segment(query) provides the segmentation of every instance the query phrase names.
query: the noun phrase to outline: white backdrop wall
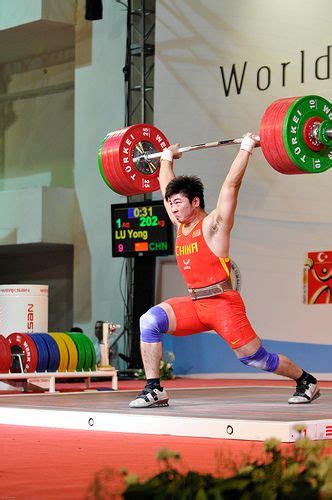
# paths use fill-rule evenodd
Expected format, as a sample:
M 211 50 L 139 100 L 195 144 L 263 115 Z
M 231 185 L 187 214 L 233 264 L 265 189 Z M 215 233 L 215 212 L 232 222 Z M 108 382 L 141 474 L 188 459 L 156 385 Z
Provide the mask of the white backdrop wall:
M 155 125 L 163 131 L 171 142 L 179 142 L 183 145 L 240 137 L 247 131 L 258 132 L 261 118 L 268 105 L 279 98 L 315 94 L 331 100 L 332 56 L 331 20 L 327 14 L 330 10 L 330 0 L 320 0 L 314 3 L 306 0 L 267 2 L 263 0 L 204 0 L 157 0 L 155 87 Z M 303 305 L 303 268 L 307 251 L 332 250 L 331 188 L 332 176 L 330 171 L 317 175 L 285 176 L 270 168 L 260 150 L 255 150 L 241 189 L 230 255 L 239 267 L 243 278 L 242 292 L 252 324 L 263 339 L 328 344 L 332 344 L 331 325 L 332 305 Z M 175 164 L 176 174 L 198 174 L 205 184 L 207 209 L 211 210 L 216 202 L 220 186 L 237 150 L 237 145 L 200 152 L 188 153 Z M 174 271 L 175 259 L 167 259 L 161 263 L 158 279 L 158 299 L 182 294 L 185 289 L 180 274 Z

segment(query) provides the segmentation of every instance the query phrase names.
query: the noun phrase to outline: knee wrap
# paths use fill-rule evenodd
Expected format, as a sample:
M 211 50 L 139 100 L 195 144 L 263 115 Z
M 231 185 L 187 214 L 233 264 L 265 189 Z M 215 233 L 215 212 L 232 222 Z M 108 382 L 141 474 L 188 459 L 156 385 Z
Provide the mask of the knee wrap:
M 169 325 L 168 318 L 167 314 L 163 308 L 158 306 L 153 306 L 155 307 L 150 308 L 146 313 L 142 315 L 140 319 L 140 323 L 141 341 L 149 343 L 156 343 L 161 341 L 161 334 L 167 332 Z
M 278 354 L 268 353 L 262 345 L 254 354 L 245 357 L 239 358 L 241 362 L 249 366 L 252 366 L 258 369 L 270 372 L 274 372 L 278 368 L 279 362 L 279 358 Z

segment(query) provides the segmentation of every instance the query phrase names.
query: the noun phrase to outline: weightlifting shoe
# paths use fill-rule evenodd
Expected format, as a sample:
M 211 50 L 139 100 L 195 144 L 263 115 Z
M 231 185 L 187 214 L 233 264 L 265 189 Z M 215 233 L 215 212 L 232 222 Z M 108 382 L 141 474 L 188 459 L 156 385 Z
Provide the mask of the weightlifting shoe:
M 292 397 L 288 401 L 289 404 L 305 404 L 309 403 L 320 396 L 320 391 L 319 386 L 317 382 L 310 382 L 305 380 L 298 383 L 296 387 L 296 390 Z
M 130 402 L 129 407 L 134 408 L 144 408 L 162 406 L 168 406 L 168 396 L 166 390 L 162 388 L 153 387 L 145 386 L 144 390 L 132 401 Z

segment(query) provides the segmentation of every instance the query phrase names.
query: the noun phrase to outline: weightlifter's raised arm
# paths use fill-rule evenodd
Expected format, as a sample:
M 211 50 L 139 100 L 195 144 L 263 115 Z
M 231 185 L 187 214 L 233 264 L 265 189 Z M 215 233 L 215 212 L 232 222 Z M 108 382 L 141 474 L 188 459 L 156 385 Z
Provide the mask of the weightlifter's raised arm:
M 259 144 L 259 139 L 260 138 L 248 132 L 244 137 L 241 144 L 240 149 L 232 164 L 221 188 L 217 203 L 217 206 L 212 216 L 215 214 L 222 222 L 224 229 L 231 229 L 234 222 L 234 218 L 237 202 L 238 194 L 248 163 L 251 154 L 255 146 Z
M 180 144 L 176 144 L 170 146 L 164 150 L 161 156 L 160 161 L 160 165 L 159 174 L 158 178 L 161 192 L 164 199 L 166 188 L 168 184 L 175 176 L 173 169 L 173 159 L 177 159 L 181 158 L 182 154 L 178 152 Z
M 178 152 L 180 144 L 176 144 L 170 146 L 164 150 L 160 159 L 160 165 L 159 174 L 158 178 L 161 192 L 164 200 L 165 207 L 170 218 L 173 223 L 176 224 L 176 219 L 172 215 L 171 211 L 167 202 L 165 199 L 165 191 L 168 184 L 175 176 L 173 169 L 173 159 L 177 159 L 181 158 L 182 154 Z

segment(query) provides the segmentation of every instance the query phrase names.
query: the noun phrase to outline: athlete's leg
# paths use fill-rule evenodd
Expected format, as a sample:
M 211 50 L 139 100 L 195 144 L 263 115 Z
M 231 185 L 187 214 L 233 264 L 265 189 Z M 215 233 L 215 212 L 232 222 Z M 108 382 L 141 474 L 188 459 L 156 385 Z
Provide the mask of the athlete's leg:
M 159 369 L 162 352 L 161 333 L 168 333 L 178 336 L 187 335 L 197 333 L 205 330 L 205 325 L 199 321 L 195 308 L 195 302 L 189 297 L 176 297 L 163 302 L 152 308 L 140 318 L 141 342 L 141 352 L 146 375 L 148 379 L 159 377 Z
M 271 353 L 267 351 L 253 329 L 247 317 L 244 304 L 240 296 L 237 292 L 226 292 L 220 296 L 219 301 L 214 305 L 213 310 L 217 311 L 219 306 L 219 319 L 214 311 L 212 315 L 215 319 L 211 325 L 228 343 L 242 363 L 264 371 L 271 372 L 290 378 L 296 381 L 297 385 L 296 391 L 292 398 L 289 399 L 289 403 L 307 403 L 319 396 L 319 388 L 316 380 L 313 376 L 306 372 L 287 357 L 281 354 Z
M 176 326 L 176 320 L 173 310 L 169 304 L 165 302 L 162 302 L 148 311 L 141 317 L 140 322 L 141 340 L 140 345 L 142 358 L 147 380 L 159 378 L 160 362 L 162 355 L 162 349 L 161 334 L 174 331 Z
M 198 320 L 192 300 L 188 297 L 178 297 L 161 303 L 148 310 L 140 319 L 141 343 L 141 350 L 142 358 L 146 375 L 147 383 L 142 393 L 134 400 L 130 403 L 129 407 L 140 408 L 144 408 L 154 406 L 164 406 L 168 404 L 168 396 L 165 389 L 160 386 L 159 369 L 160 371 L 160 362 L 162 355 L 162 346 L 161 337 L 163 333 L 171 333 L 177 335 L 185 335 L 195 333 L 204 330 L 204 326 Z
M 260 339 L 258 338 L 236 350 L 235 353 L 240 360 L 244 364 L 290 378 L 296 381 L 296 390 L 292 397 L 287 401 L 291 404 L 299 404 L 308 403 L 320 396 L 320 391 L 317 379 L 310 374 L 306 372 L 287 357 L 281 354 L 268 353 L 263 346 Z

